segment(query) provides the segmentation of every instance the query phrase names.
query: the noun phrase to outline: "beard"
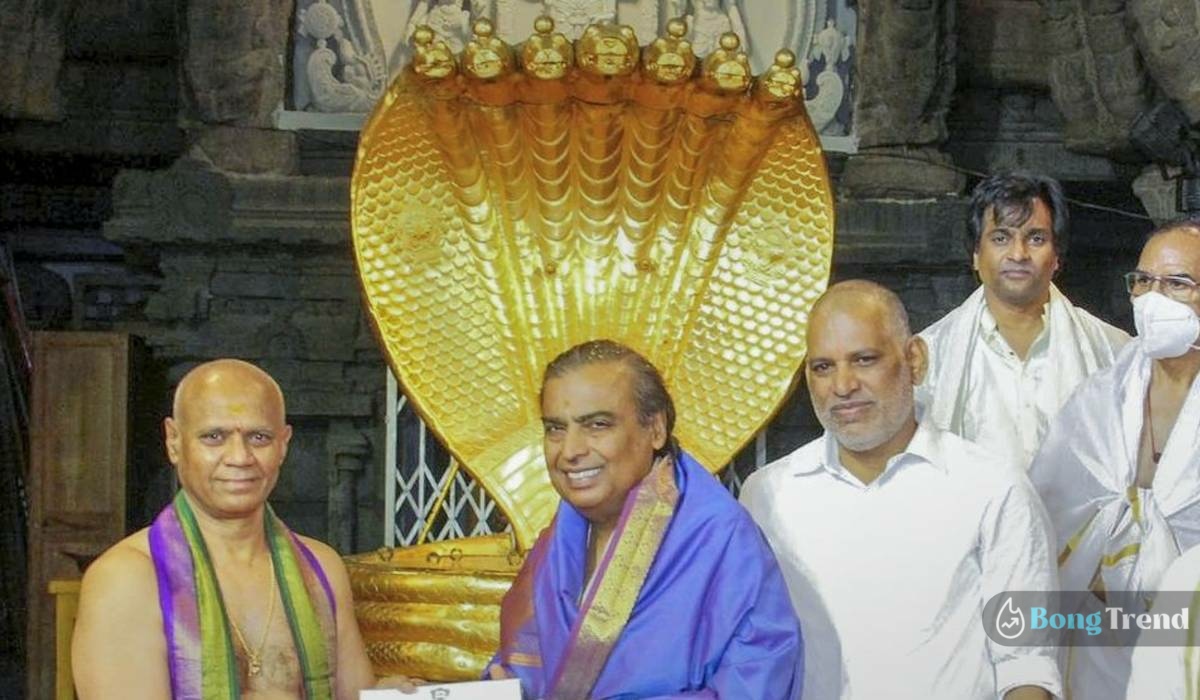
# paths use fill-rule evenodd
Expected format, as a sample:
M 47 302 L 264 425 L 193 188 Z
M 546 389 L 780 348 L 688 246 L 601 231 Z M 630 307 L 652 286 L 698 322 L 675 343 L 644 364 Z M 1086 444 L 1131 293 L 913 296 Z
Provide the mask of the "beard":
M 837 441 L 844 448 L 853 452 L 865 452 L 876 448 L 885 443 L 901 431 L 913 415 L 914 403 L 912 392 L 911 374 L 906 372 L 894 385 L 896 390 L 877 397 L 871 413 L 866 419 L 842 424 L 829 408 L 822 407 L 816 411 L 819 422 Z

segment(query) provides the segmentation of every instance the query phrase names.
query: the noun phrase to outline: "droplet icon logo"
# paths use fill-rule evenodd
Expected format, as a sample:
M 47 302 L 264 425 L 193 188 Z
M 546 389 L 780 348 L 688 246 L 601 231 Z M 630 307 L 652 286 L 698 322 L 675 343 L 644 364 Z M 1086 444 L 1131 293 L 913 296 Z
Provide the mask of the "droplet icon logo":
M 1015 606 L 1010 596 L 1000 608 L 996 618 L 996 632 L 1005 639 L 1012 640 L 1020 636 L 1025 630 L 1025 617 L 1022 610 Z

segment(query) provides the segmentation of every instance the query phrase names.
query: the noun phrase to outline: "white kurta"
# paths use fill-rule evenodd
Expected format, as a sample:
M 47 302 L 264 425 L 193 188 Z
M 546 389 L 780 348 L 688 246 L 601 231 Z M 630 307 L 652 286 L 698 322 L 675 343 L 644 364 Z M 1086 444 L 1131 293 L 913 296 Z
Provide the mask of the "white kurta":
M 1174 646 L 1136 646 L 1132 658 L 1132 671 L 1126 695 L 1128 699 L 1151 698 L 1158 700 L 1193 700 L 1200 683 L 1200 631 L 1194 630 L 1172 630 L 1163 634 L 1171 636 Z M 1200 591 L 1200 547 L 1194 547 L 1183 553 L 1168 569 L 1158 586 L 1161 591 Z M 1196 612 L 1194 604 L 1191 619 L 1195 619 Z M 1188 645 L 1189 637 L 1193 643 Z
M 1046 515 L 1023 473 L 1007 468 L 974 444 L 922 424 L 905 451 L 890 460 L 882 476 L 866 486 L 839 464 L 835 440 L 828 434 L 750 476 L 740 498 L 765 533 L 781 564 L 805 637 L 804 699 L 995 699 L 1017 685 L 1037 685 L 1061 696 L 1061 683 L 1053 649 L 1034 647 L 1004 647 L 989 641 L 980 618 L 986 601 L 1003 590 L 1055 590 L 1057 582 Z
M 1123 349 L 1113 366 L 1089 378 L 1060 410 L 1029 473 L 1050 514 L 1060 555 L 1060 576 L 1064 590 L 1088 590 L 1098 575 L 1105 590 L 1149 593 L 1158 590 L 1162 574 L 1184 549 L 1200 544 L 1200 381 L 1194 381 L 1162 453 L 1150 489 L 1136 486 L 1137 462 L 1152 364 L 1136 339 Z M 1084 647 L 1074 651 L 1068 681 L 1076 698 L 1123 698 L 1129 671 L 1129 651 L 1108 647 Z
M 1022 362 L 1000 334 L 986 303 L 982 286 L 974 292 L 963 304 L 919 334 L 929 344 L 930 364 L 925 380 L 917 389 L 917 398 L 926 418 L 938 427 L 978 443 L 1013 464 L 1027 468 L 1045 436 L 1048 424 L 1082 379 L 1112 363 L 1117 352 L 1129 339 L 1129 335 L 1074 306 L 1052 285 L 1043 330 Z

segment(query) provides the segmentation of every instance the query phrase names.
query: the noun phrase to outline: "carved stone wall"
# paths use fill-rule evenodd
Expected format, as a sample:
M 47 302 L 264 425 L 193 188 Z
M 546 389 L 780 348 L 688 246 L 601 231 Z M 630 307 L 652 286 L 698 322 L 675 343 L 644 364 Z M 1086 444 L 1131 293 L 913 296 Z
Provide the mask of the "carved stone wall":
M 61 99 L 57 79 L 64 57 L 64 33 L 63 0 L 0 0 L 0 46 L 5 47 L 5 79 L 0 80 L 0 117 L 13 118 L 55 119 L 61 117 Z
M 296 166 L 294 136 L 273 130 L 272 114 L 284 104 L 290 21 L 294 10 L 294 0 L 191 0 L 185 3 L 180 32 L 181 121 L 188 131 L 192 152 L 231 172 L 293 172 Z
M 143 337 L 172 381 L 201 360 L 235 354 L 263 364 L 284 386 L 296 435 L 276 496 L 280 512 L 303 533 L 326 539 L 343 551 L 360 551 L 383 543 L 384 364 L 361 309 L 348 234 L 348 177 L 356 146 L 354 132 L 284 131 L 273 128 L 275 110 L 302 94 L 285 70 L 294 47 L 313 53 L 322 31 L 338 62 L 327 71 L 339 84 L 376 89 L 379 61 L 394 70 L 399 42 L 382 39 L 382 58 L 366 40 L 388 22 L 404 27 L 415 1 L 324 0 L 341 10 L 343 48 L 328 23 L 302 35 L 298 10 L 319 0 L 111 0 L 0 0 L 0 45 L 6 49 L 6 69 L 0 77 L 0 236 L 11 245 L 30 319 L 40 327 L 130 331 Z M 1134 113 L 1145 100 L 1147 80 L 1197 119 L 1195 82 L 1200 68 L 1185 60 L 1196 33 L 1195 0 L 1130 0 L 1102 3 L 1061 0 L 861 0 L 840 4 L 859 14 L 857 37 L 839 18 L 832 35 L 814 18 L 808 101 L 831 64 L 844 89 L 857 87 L 862 158 L 830 157 L 840 201 L 835 276 L 874 278 L 897 290 L 912 312 L 914 326 L 923 327 L 960 301 L 974 285 L 959 244 L 964 217 L 961 179 L 944 165 L 981 170 L 1027 166 L 1065 179 L 1069 196 L 1136 210 L 1129 183 L 1145 166 L 1069 150 Z M 1076 210 L 1073 249 L 1059 282 L 1074 300 L 1129 328 L 1128 306 L 1115 275 L 1130 265 L 1148 222 Z M 768 459 L 781 456 L 818 432 L 802 386 L 779 414 L 765 444 Z M 759 31 L 779 5 L 765 0 L 739 2 L 754 51 L 779 41 Z M 1159 215 L 1170 215 L 1170 185 L 1149 175 L 1139 182 Z M 786 37 L 804 23 L 789 13 L 771 29 Z M 1051 14 L 1088 35 L 1051 33 Z M 350 19 L 370 4 L 375 23 Z M 849 123 L 849 98 L 833 122 Z M 1111 140 L 1099 152 L 1116 153 Z
M 114 216 L 105 224 L 105 236 L 129 252 L 155 261 L 162 283 L 147 296 L 143 319 L 125 326 L 138 333 L 175 380 L 198 362 L 229 355 L 260 364 L 282 384 L 296 436 L 274 502 L 280 514 L 302 532 L 326 539 L 344 551 L 355 551 L 380 541 L 382 517 L 370 484 L 383 482 L 378 469 L 385 373 L 371 329 L 363 314 L 357 280 L 349 249 L 347 178 L 231 174 L 216 169 L 206 162 L 183 158 L 165 171 L 123 171 L 114 188 Z
M 962 175 L 942 166 L 950 162 L 940 148 L 947 138 L 946 118 L 955 86 L 955 2 L 951 0 L 864 0 L 859 3 L 858 38 L 859 51 L 855 68 L 854 123 L 859 142 L 859 154 L 848 162 L 843 184 L 848 195 L 860 197 L 929 196 L 955 193 L 963 187 Z
M 174 380 L 199 361 L 230 354 L 261 362 L 285 387 L 297 436 L 277 497 L 281 513 L 301 530 L 353 552 L 382 542 L 383 362 L 363 314 L 349 246 L 347 191 L 354 141 L 272 129 L 272 112 L 285 102 L 288 79 L 282 71 L 297 16 L 283 0 L 190 0 L 179 15 L 162 3 L 140 0 L 114 4 L 77 2 L 64 14 L 53 3 L 7 0 L 38 31 L 28 8 L 48 9 L 61 33 L 60 78 L 36 89 L 57 96 L 64 122 L 8 122 L 0 137 L 8 171 L 0 187 L 4 235 L 17 238 L 29 288 L 47 291 L 28 304 L 51 326 L 127 330 L 141 335 Z M 1062 147 L 1068 125 L 1050 99 L 1051 77 L 1038 71 L 1037 42 L 1029 38 L 1040 17 L 1025 0 L 989 4 L 907 1 L 899 4 L 860 3 L 858 70 L 862 158 L 834 161 L 841 203 L 836 276 L 868 276 L 895 287 L 913 310 L 914 326 L 923 326 L 957 303 L 974 286 L 959 249 L 963 213 L 961 197 L 902 203 L 868 198 L 883 195 L 943 193 L 959 190 L 962 180 L 942 168 L 888 157 L 894 155 L 986 169 L 1028 166 L 1078 182 L 1104 182 L 1119 190 L 1132 175 L 1111 160 L 1073 155 Z M 1107 279 L 1121 254 L 1127 254 L 1137 222 L 1080 219 L 1075 231 L 1110 231 L 1097 251 L 1072 255 L 1063 280 L 1069 291 L 1119 321 L 1125 312 Z M 800 392 L 783 411 L 766 448 L 776 457 L 815 433 L 805 396 Z M 844 63 L 849 45 L 817 31 L 819 70 Z M 346 41 L 370 34 L 370 26 L 341 26 Z M 358 53 L 367 76 L 378 59 Z M 1112 202 L 1114 191 L 1097 191 L 1092 197 Z M 750 25 L 757 10 L 740 4 Z M 39 166 L 59 174 L 33 176 Z M 990 24 L 1013 29 L 1001 37 Z
M 1127 3 L 1122 0 L 1105 3 L 1088 2 L 1084 0 L 1043 0 L 1041 4 L 1044 14 L 1044 35 L 1051 50 L 1049 81 L 1054 100 L 1066 119 L 1065 141 L 1070 149 L 1090 153 L 1123 155 L 1129 151 L 1128 129 L 1135 117 L 1148 106 L 1151 85 L 1136 47 L 1127 29 Z
M 1129 0 L 1129 14 L 1134 40 L 1150 73 L 1166 96 L 1178 102 L 1193 122 L 1200 122 L 1200 72 L 1197 68 L 1197 59 L 1200 55 L 1200 3 L 1195 0 Z

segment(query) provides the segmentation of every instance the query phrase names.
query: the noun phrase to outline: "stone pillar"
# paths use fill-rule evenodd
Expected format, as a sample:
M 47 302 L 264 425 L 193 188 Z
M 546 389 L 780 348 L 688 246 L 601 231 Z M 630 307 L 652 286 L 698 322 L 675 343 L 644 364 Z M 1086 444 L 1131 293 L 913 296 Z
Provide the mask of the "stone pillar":
M 0 80 L 0 117 L 18 119 L 59 119 L 62 115 L 59 87 L 59 76 L 64 57 L 64 25 L 63 12 L 64 0 L 0 0 L 0 46 L 4 47 L 4 78 Z
M 854 123 L 859 142 L 859 154 L 849 159 L 840 185 L 844 197 L 924 197 L 957 193 L 963 186 L 963 176 L 942 166 L 951 162 L 938 148 L 947 140 L 946 116 L 955 84 L 955 0 L 861 0 L 859 4 Z
M 326 438 L 326 451 L 328 455 L 329 474 L 328 483 L 328 514 L 327 543 L 342 552 L 353 551 L 358 540 L 358 483 L 367 472 L 367 464 L 372 452 L 370 443 L 363 431 L 355 427 L 351 420 L 338 419 L 331 422 Z
M 208 160 L 221 169 L 241 173 L 293 173 L 299 166 L 294 133 L 273 130 L 273 113 L 282 107 L 288 78 L 286 72 L 294 0 L 187 0 L 182 4 L 181 39 L 181 123 L 187 130 L 191 157 Z
M 1154 165 L 1146 167 L 1132 183 L 1132 189 L 1156 225 L 1159 226 L 1179 217 L 1180 213 L 1177 209 L 1177 180 L 1164 178 L 1162 169 Z M 1171 178 L 1179 178 L 1180 168 L 1169 168 L 1166 174 Z

